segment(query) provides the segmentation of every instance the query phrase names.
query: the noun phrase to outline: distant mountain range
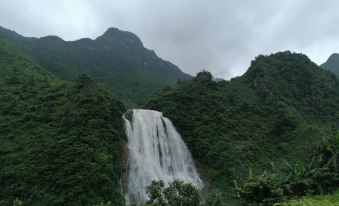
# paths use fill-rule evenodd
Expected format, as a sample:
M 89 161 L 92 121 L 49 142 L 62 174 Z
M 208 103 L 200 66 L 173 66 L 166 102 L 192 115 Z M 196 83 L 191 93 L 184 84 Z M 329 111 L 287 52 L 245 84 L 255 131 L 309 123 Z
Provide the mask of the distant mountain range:
M 338 76 L 339 78 L 339 54 L 337 53 L 335 53 L 331 55 L 325 63 L 321 65 L 321 67 L 332 72 Z
M 183 79 L 190 78 L 190 75 L 184 73 L 175 65 L 158 57 L 154 51 L 146 49 L 139 38 L 134 34 L 130 32 L 122 31 L 116 28 L 110 28 L 102 35 L 93 40 L 88 38 L 84 38 L 76 41 L 65 41 L 56 36 L 48 36 L 40 38 L 25 37 L 13 31 L 0 27 L 0 36 L 21 49 L 43 67 L 57 76 L 65 80 L 71 80 L 82 74 L 87 74 L 91 77 L 105 84 L 112 91 L 113 95 L 118 97 L 128 105 L 139 106 L 145 103 L 147 99 L 158 93 L 162 87 L 172 85 L 179 79 Z

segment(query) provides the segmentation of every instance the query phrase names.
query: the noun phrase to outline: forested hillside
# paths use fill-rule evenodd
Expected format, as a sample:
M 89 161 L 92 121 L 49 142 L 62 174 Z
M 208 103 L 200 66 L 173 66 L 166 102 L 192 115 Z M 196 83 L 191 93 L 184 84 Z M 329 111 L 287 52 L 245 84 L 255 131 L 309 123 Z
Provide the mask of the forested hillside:
M 106 84 L 115 96 L 119 97 L 126 105 L 133 106 L 139 106 L 144 104 L 146 100 L 159 92 L 163 86 L 172 85 L 179 79 L 189 78 L 190 76 L 184 73 L 176 66 L 171 63 L 160 58 L 152 51 L 145 48 L 140 40 L 135 34 L 114 28 L 110 28 L 101 36 L 93 40 L 88 38 L 72 41 L 65 41 L 56 36 L 48 36 L 40 38 L 32 38 L 24 37 L 10 30 L 0 27 L 0 36 L 11 42 L 24 51 L 43 67 L 60 78 L 67 80 L 72 80 L 82 74 L 86 74 L 95 79 Z
M 283 52 L 265 56 L 258 56 L 244 75 L 228 81 L 213 82 L 210 72 L 200 72 L 193 79 L 179 82 L 176 86 L 164 89 L 159 97 L 149 102 L 148 107 L 162 112 L 172 120 L 187 144 L 194 157 L 199 164 L 206 179 L 213 185 L 223 188 L 233 186 L 233 180 L 240 180 L 247 176 L 249 169 L 255 173 L 272 168 L 282 168 L 286 166 L 286 162 L 293 163 L 302 162 L 308 157 L 315 145 L 319 142 L 326 131 L 334 128 L 339 129 L 339 83 L 335 75 L 322 69 L 312 62 L 305 55 L 288 52 Z
M 339 180 L 335 162 L 338 157 L 337 144 L 333 144 L 333 155 L 331 147 L 318 146 L 329 133 L 336 137 L 339 126 L 339 80 L 334 74 L 319 67 L 303 55 L 289 52 L 281 52 L 267 56 L 258 56 L 244 75 L 228 81 L 214 81 L 212 75 L 205 71 L 199 73 L 193 79 L 179 80 L 176 85 L 165 87 L 160 95 L 148 102 L 147 108 L 163 112 L 165 116 L 171 119 L 186 143 L 193 156 L 205 183 L 206 190 L 212 191 L 218 188 L 231 194 L 235 186 L 233 181 L 244 185 L 239 190 L 245 200 L 257 183 L 253 180 L 247 181 L 249 176 L 273 169 L 277 171 L 295 163 L 302 163 L 313 155 L 316 147 L 327 162 L 321 161 L 315 171 L 321 172 L 313 174 L 312 178 L 328 178 L 332 184 Z M 127 166 L 124 161 L 126 141 L 121 116 L 126 110 L 124 104 L 112 96 L 112 92 L 86 75 L 76 76 L 81 73 L 76 67 L 55 76 L 56 72 L 63 71 L 55 68 L 68 68 L 69 64 L 54 59 L 47 63 L 40 60 L 44 67 L 37 63 L 33 54 L 27 55 L 22 51 L 30 52 L 26 42 L 34 41 L 31 46 L 33 50 L 43 55 L 45 47 L 41 46 L 42 50 L 37 49 L 43 40 L 56 41 L 55 48 L 60 47 L 59 43 L 70 44 L 55 37 L 28 40 L 24 37 L 14 36 L 10 31 L 12 41 L 20 45 L 21 51 L 0 38 L 0 180 L 0 205 L 11 206 L 13 201 L 21 202 L 25 205 L 92 205 L 109 202 L 113 205 L 124 205 L 122 190 L 126 185 L 120 181 Z M 121 31 L 109 30 L 105 35 L 95 40 L 78 40 L 103 44 Z M 259 176 L 260 181 L 271 180 L 265 176 Z M 53 62 L 57 65 L 50 70 L 47 66 Z M 332 185 L 325 185 L 331 191 L 337 189 Z M 117 84 L 122 81 L 106 77 Z M 89 69 L 93 62 L 84 62 Z M 287 182 L 279 182 L 279 186 L 284 186 Z M 281 197 L 269 201 L 285 200 Z M 291 192 L 288 197 L 294 197 L 295 193 Z M 303 191 L 314 189 L 313 185 Z M 72 79 L 67 77 L 71 75 L 74 81 L 64 81 Z M 142 96 L 140 102 L 146 100 Z
M 81 76 L 71 83 L 66 83 L 50 74 L 29 58 L 0 38 L 0 163 L 0 205 L 11 205 L 15 199 L 25 205 L 90 205 L 102 202 L 112 201 L 113 205 L 119 205 L 124 201 L 121 195 L 119 182 L 122 172 L 122 154 L 126 140 L 123 130 L 121 116 L 125 110 L 123 104 L 111 96 L 110 92 L 99 86 L 87 76 Z
M 325 63 L 321 65 L 321 67 L 332 72 L 338 76 L 339 78 L 339 54 L 335 53 L 331 55 Z

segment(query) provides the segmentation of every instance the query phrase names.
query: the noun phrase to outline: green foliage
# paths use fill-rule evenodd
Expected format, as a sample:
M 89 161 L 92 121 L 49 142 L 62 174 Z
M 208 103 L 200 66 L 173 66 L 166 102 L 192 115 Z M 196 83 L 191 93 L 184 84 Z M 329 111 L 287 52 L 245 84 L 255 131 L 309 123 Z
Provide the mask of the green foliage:
M 17 198 L 13 201 L 13 206 L 22 206 L 23 204 L 23 202 Z
M 161 181 L 154 181 L 146 188 L 148 196 L 149 196 L 150 200 L 144 204 L 137 204 L 135 205 L 150 206 L 188 206 L 192 205 L 197 206 L 226 206 L 225 199 L 226 199 L 223 193 L 217 190 L 212 193 L 204 200 L 200 196 L 198 190 L 191 184 L 176 180 L 171 183 L 167 186 Z
M 239 198 L 244 205 L 260 205 L 269 206 L 276 202 L 280 202 L 283 198 L 283 194 L 284 190 L 281 186 L 280 181 L 278 176 L 274 174 L 263 173 L 262 175 L 258 176 L 250 176 L 248 180 L 244 185 L 240 186 L 237 183 L 235 186 L 235 190 L 237 198 Z
M 305 167 L 303 164 L 299 164 L 291 166 L 290 164 L 287 164 L 287 168 L 285 172 L 287 175 L 282 184 L 285 190 L 286 195 L 291 196 L 303 196 L 311 192 L 312 192 L 313 181 L 310 168 Z
M 214 82 L 211 74 L 205 71 L 199 73 L 191 80 L 181 81 L 174 87 L 164 89 L 160 95 L 148 103 L 147 107 L 162 112 L 171 119 L 191 151 L 193 156 L 202 167 L 201 171 L 204 178 L 211 182 L 212 187 L 218 187 L 224 190 L 231 185 L 234 179 L 240 180 L 247 177 L 249 166 L 257 171 L 263 171 L 269 169 L 273 163 L 277 170 L 285 168 L 283 162 L 289 160 L 292 165 L 305 162 L 313 150 L 312 145 L 321 142 L 320 137 L 333 125 L 335 129 L 339 129 L 339 83 L 337 78 L 330 73 L 320 68 L 303 55 L 289 52 L 282 52 L 268 56 L 259 56 L 252 63 L 250 68 L 243 76 L 235 78 L 229 81 Z
M 124 103 L 130 106 L 140 106 L 149 98 L 160 91 L 163 86 L 172 85 L 179 79 L 189 78 L 190 76 L 184 73 L 177 67 L 169 62 L 163 60 L 157 56 L 154 52 L 143 47 L 142 43 L 138 37 L 131 33 L 112 28 L 108 30 L 101 36 L 93 40 L 87 38 L 74 41 L 64 41 L 58 37 L 54 36 L 50 36 L 39 38 L 27 38 L 17 34 L 4 28 L 0 27 L 0 36 L 10 41 L 24 51 L 38 62 L 43 67 L 60 78 L 67 80 L 71 80 L 84 73 L 108 86 L 112 93 L 124 101 Z
M 184 75 L 171 64 L 158 59 L 153 52 L 144 49 L 141 43 L 133 34 L 112 30 L 95 40 L 85 39 L 73 42 L 65 42 L 56 37 L 34 38 L 27 39 L 7 31 L 4 35 L 50 71 L 48 72 L 0 38 L 0 203 L 5 206 L 14 204 L 31 205 L 124 205 L 124 200 L 120 193 L 119 180 L 123 171 L 124 146 L 126 142 L 121 117 L 125 107 L 107 91 L 86 75 L 82 75 L 73 82 L 65 82 L 55 77 L 51 73 L 69 81 L 84 72 L 109 86 L 113 93 L 121 97 L 130 105 L 142 104 L 145 99 L 158 91 L 161 86 L 170 84 Z M 338 144 L 332 139 L 320 139 L 332 126 L 335 133 L 339 126 L 339 98 L 338 79 L 331 73 L 321 69 L 303 55 L 285 52 L 267 56 L 259 56 L 243 76 L 227 81 L 214 82 L 210 73 L 203 71 L 191 80 L 179 81 L 175 87 L 166 87 L 159 97 L 150 101 L 147 107 L 161 111 L 172 120 L 183 137 L 199 166 L 203 165 L 200 171 L 205 179 L 210 182 L 213 188 L 220 188 L 222 192 L 206 200 L 207 205 L 224 205 L 223 191 L 231 185 L 233 179 L 240 180 L 249 176 L 249 181 L 237 185 L 238 195 L 248 204 L 269 204 L 280 201 L 286 197 L 302 196 L 306 194 L 324 194 L 335 190 L 338 184 Z M 159 182 L 148 189 L 152 200 L 147 204 L 188 205 L 201 205 L 198 192 L 190 185 L 175 181 L 168 188 Z M 273 165 L 276 173 L 257 176 L 247 174 L 248 166 L 259 172 L 269 169 Z M 283 162 L 287 159 L 293 164 L 285 170 Z M 313 144 L 322 143 L 314 149 Z M 318 151 L 309 158 L 313 150 Z M 302 164 L 306 159 L 310 164 Z M 163 76 L 163 70 L 169 71 Z
M 196 77 L 191 80 L 181 81 L 174 87 L 164 89 L 160 95 L 148 103 L 148 108 L 161 111 L 171 119 L 191 151 L 193 156 L 200 164 L 203 177 L 209 181 L 213 186 L 224 190 L 230 188 L 234 179 L 239 180 L 246 178 L 248 166 L 252 168 L 258 173 L 270 168 L 273 162 L 277 170 L 285 168 L 283 162 L 290 161 L 292 165 L 305 162 L 313 150 L 312 145 L 321 142 L 320 138 L 333 125 L 337 130 L 339 126 L 339 84 L 338 79 L 312 62 L 304 55 L 287 52 L 282 52 L 268 56 L 259 56 L 252 63 L 250 68 L 243 76 L 235 78 L 229 81 L 214 82 L 211 74 L 205 71 L 198 73 Z
M 125 109 L 121 102 L 112 97 L 109 91 L 99 86 L 87 76 L 81 76 L 73 83 L 66 83 L 54 77 L 20 52 L 4 41 L 0 39 L 0 163 L 0 196 L 1 204 L 5 206 L 12 205 L 13 201 L 20 200 L 22 205 L 90 205 L 98 203 L 111 201 L 112 205 L 124 205 L 124 200 L 120 193 L 119 181 L 123 170 L 123 149 L 126 142 L 121 117 Z
M 171 183 L 166 187 L 164 182 L 160 180 L 161 181 L 152 181 L 151 185 L 150 185 L 145 189 L 150 199 L 147 203 L 148 205 L 157 206 L 197 206 L 201 205 L 201 199 L 198 190 L 192 184 L 183 182 L 178 180 L 176 180 Z
M 205 206 L 227 206 L 227 204 L 225 202 L 226 198 L 227 198 L 222 191 L 217 190 L 217 191 L 212 192 L 206 199 L 205 204 Z
M 93 205 L 94 206 L 114 206 L 111 202 L 111 201 L 106 202 L 108 203 L 101 203 Z
M 240 185 L 236 183 L 235 192 L 236 196 L 240 199 L 243 205 L 265 205 L 269 206 L 274 203 L 281 202 L 285 199 L 304 196 L 310 194 L 314 195 L 317 194 L 326 194 L 334 191 L 339 188 L 339 171 L 333 164 L 333 159 L 338 159 L 339 145 L 339 135 L 334 132 L 326 141 L 322 141 L 316 148 L 322 148 L 319 150 L 314 150 L 314 154 L 309 158 L 309 162 L 304 165 L 296 165 L 292 166 L 287 163 L 286 171 L 282 172 L 273 170 L 273 173 L 263 173 L 262 175 L 256 176 L 250 175 L 248 181 L 247 181 Z M 323 157 L 321 158 L 311 158 L 313 157 Z
M 332 194 L 324 195 L 326 196 L 321 195 L 317 196 L 308 196 L 301 198 L 287 201 L 282 203 L 277 203 L 273 205 L 276 206 L 339 206 L 339 190 Z

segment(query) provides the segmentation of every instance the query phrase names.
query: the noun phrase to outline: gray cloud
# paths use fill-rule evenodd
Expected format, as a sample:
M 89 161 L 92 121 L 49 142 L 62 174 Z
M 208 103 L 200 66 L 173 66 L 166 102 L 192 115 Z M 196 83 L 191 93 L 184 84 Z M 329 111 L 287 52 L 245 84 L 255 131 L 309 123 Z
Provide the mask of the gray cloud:
M 332 53 L 339 52 L 339 1 L 335 0 L 322 1 L 318 0 L 263 0 L 259 1 L 247 0 L 232 1 L 228 0 L 97 0 L 34 0 L 1 0 L 0 5 L 0 25 L 14 30 L 26 36 L 34 36 L 57 35 L 67 40 L 72 40 L 84 37 L 94 38 L 100 35 L 109 27 L 116 27 L 136 33 L 148 48 L 155 50 L 159 56 L 176 64 L 185 72 L 193 74 L 203 69 L 209 70 L 216 76 L 228 79 L 234 76 L 240 75 L 245 72 L 253 58 L 259 54 L 269 54 L 276 51 L 289 50 L 305 53 L 314 61 L 320 64 Z

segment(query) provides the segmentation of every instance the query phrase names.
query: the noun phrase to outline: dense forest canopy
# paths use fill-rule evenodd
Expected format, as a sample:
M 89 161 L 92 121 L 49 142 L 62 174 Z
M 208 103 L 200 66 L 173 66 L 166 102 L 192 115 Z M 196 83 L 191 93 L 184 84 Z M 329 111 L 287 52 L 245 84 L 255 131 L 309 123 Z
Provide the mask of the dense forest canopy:
M 284 167 L 284 161 L 297 163 L 305 161 L 312 150 L 312 146 L 321 140 L 322 135 L 333 127 L 339 128 L 339 82 L 335 75 L 320 68 L 303 55 L 289 52 L 282 52 L 267 56 L 258 56 L 252 63 L 249 69 L 243 76 L 227 81 L 214 82 L 209 72 L 201 72 L 191 80 L 181 81 L 174 87 L 164 89 L 159 97 L 149 102 L 148 108 L 161 111 L 172 120 L 187 144 L 196 160 L 201 164 L 207 178 L 211 179 L 212 183 L 223 187 L 225 183 L 231 186 L 233 179 L 243 179 L 248 173 L 248 169 L 252 168 L 258 172 L 271 167 Z
M 123 104 L 112 96 L 110 92 L 99 86 L 87 76 L 81 76 L 73 83 L 66 83 L 53 76 L 19 51 L 3 40 L 0 40 L 0 157 L 1 164 L 0 171 L 0 205 L 11 205 L 15 198 L 19 198 L 27 205 L 90 205 L 101 202 L 111 201 L 115 206 L 124 202 L 118 187 L 123 168 L 122 157 L 123 150 L 126 140 L 123 130 L 121 116 L 125 110 Z
M 165 206 L 176 201 L 193 205 L 205 204 L 210 206 L 223 205 L 225 200 L 236 194 L 238 199 L 246 205 L 257 204 L 266 205 L 309 194 L 315 195 L 328 193 L 335 190 L 339 181 L 337 162 L 339 158 L 338 138 L 339 120 L 339 81 L 335 74 L 316 65 L 307 56 L 287 51 L 266 56 L 260 55 L 254 60 L 246 73 L 229 81 L 216 81 L 208 71 L 202 71 L 193 78 L 183 73 L 175 66 L 159 58 L 151 51 L 144 48 L 141 42 L 134 34 L 111 28 L 103 35 L 94 40 L 86 39 L 68 42 L 54 36 L 39 38 L 27 38 L 0 27 L 0 59 L 0 205 L 8 206 L 13 204 L 36 205 L 125 205 L 123 191 L 125 186 L 126 158 L 126 137 L 121 117 L 131 105 L 139 107 L 147 102 L 145 108 L 157 110 L 172 120 L 191 152 L 205 184 L 204 197 L 191 185 L 175 181 L 167 187 L 160 181 L 148 186 L 148 193 L 152 196 L 149 204 L 156 204 L 162 197 Z M 285 168 L 292 168 L 287 173 Z

